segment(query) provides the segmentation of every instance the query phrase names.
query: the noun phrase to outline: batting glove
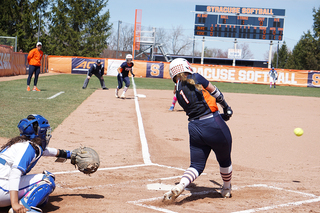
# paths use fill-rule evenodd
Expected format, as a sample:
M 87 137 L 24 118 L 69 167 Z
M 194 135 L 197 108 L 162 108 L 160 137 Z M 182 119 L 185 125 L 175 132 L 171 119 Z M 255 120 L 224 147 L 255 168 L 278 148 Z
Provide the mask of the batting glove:
M 233 113 L 232 109 L 230 109 L 232 108 L 228 106 L 223 109 L 224 113 L 225 114 L 221 114 L 221 117 L 226 121 L 228 121 L 231 117 Z

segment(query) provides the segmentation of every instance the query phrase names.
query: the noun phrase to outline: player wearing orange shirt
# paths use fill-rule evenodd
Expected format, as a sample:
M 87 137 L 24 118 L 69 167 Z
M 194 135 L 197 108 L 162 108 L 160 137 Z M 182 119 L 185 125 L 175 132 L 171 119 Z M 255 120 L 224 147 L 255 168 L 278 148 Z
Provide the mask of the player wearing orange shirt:
M 42 45 L 41 41 L 36 44 L 36 48 L 32 49 L 29 53 L 27 58 L 29 66 L 29 73 L 27 81 L 27 91 L 30 91 L 30 83 L 34 72 L 35 74 L 33 91 L 40 91 L 37 87 L 38 75 L 39 77 L 40 72 L 41 60 L 43 56 L 43 52 L 41 51 Z

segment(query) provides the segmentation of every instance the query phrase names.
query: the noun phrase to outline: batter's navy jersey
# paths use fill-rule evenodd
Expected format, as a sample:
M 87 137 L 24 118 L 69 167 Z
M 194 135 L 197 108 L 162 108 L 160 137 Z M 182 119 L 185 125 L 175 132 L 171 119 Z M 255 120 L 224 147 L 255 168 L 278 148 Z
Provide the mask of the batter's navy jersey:
M 197 119 L 205 115 L 218 111 L 218 106 L 217 108 L 216 99 L 204 88 L 207 88 L 210 82 L 201 75 L 197 73 L 193 73 L 195 74 L 188 75 L 188 79 L 192 79 L 196 82 L 194 83 L 202 86 L 202 90 L 199 90 L 194 86 L 186 82 L 178 81 L 177 85 L 176 96 L 179 103 L 189 117 L 188 120 L 192 120 Z
M 133 61 L 131 64 L 126 63 L 128 62 L 123 62 L 120 67 L 121 67 L 120 70 L 120 71 L 122 74 L 123 79 L 124 77 L 128 77 L 129 71 L 132 72 L 132 68 L 134 65 Z

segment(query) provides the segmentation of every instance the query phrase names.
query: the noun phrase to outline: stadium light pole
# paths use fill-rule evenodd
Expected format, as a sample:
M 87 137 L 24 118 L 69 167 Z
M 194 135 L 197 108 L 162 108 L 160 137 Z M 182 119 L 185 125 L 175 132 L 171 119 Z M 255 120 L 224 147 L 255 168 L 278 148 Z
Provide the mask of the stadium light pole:
M 39 10 L 39 19 L 38 32 L 38 41 L 39 43 L 40 31 L 40 7 Z
M 117 41 L 117 45 L 116 58 L 118 58 L 119 43 L 120 34 L 120 30 L 122 21 L 119 20 L 118 23 L 118 32 Z
M 279 52 L 279 42 L 278 40 L 277 49 L 277 57 L 276 68 L 278 68 L 278 64 Z
M 204 62 L 204 51 L 205 47 L 204 49 L 205 43 L 205 38 L 204 36 L 202 42 L 202 46 L 201 59 L 201 64 L 205 63 Z
M 272 48 L 273 42 L 271 39 L 270 44 L 269 51 L 269 55 L 268 68 L 271 68 L 271 64 L 272 52 Z

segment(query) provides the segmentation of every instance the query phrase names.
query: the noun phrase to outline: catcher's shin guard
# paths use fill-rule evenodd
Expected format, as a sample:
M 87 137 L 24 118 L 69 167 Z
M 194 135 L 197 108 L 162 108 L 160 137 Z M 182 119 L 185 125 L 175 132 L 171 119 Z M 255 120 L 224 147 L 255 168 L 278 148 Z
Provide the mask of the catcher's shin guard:
M 49 195 L 54 191 L 55 187 L 55 179 L 54 175 L 47 171 L 44 171 L 43 179 L 33 185 L 29 191 L 21 198 L 20 203 L 26 207 L 26 208 L 31 209 L 31 207 L 35 207 L 41 205 L 41 206 L 45 205 L 48 200 Z

